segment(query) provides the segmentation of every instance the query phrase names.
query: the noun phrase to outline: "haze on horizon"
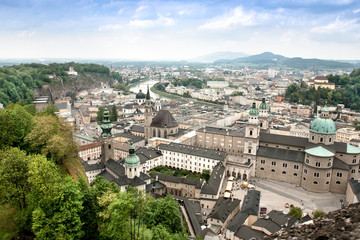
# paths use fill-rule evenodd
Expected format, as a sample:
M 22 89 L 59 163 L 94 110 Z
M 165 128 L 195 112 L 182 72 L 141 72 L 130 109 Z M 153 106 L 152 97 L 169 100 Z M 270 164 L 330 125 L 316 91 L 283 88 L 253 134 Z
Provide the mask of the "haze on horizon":
M 243 52 L 249 54 L 257 54 L 265 51 L 269 51 L 289 57 L 360 60 L 360 0 L 290 0 L 212 1 L 163 1 L 159 0 L 145 1 L 85 0 L 1 0 L 0 5 L 0 58 L 83 58 L 93 59 L 102 58 L 140 60 L 184 60 L 219 51 Z

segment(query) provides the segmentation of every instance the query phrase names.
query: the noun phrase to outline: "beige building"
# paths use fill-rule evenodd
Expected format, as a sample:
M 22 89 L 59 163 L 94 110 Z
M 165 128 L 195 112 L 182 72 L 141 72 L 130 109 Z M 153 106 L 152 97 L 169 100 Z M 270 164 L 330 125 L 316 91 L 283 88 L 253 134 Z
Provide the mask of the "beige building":
M 182 178 L 163 174 L 157 174 L 156 176 L 159 182 L 160 182 L 166 186 L 165 191 L 163 194 L 172 194 L 176 196 L 199 199 L 200 197 L 201 185 L 202 187 L 203 182 L 199 180 L 186 178 Z
M 350 128 L 341 128 L 336 131 L 336 141 L 340 142 L 349 143 L 350 143 L 350 140 L 355 139 L 360 139 L 359 136 L 359 132 L 354 130 Z

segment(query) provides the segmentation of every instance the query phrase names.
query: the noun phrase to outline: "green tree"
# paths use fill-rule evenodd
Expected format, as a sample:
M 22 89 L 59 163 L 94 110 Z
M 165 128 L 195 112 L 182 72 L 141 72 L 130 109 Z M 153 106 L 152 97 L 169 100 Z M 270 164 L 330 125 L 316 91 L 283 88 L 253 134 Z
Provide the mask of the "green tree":
M 316 219 L 326 214 L 325 212 L 317 209 L 317 210 L 314 211 L 313 215 L 313 219 Z
M 302 209 L 299 207 L 292 206 L 291 205 L 290 210 L 288 214 L 297 218 L 300 219 L 302 218 Z
M 115 103 L 113 106 L 112 104 L 112 109 L 110 111 L 110 121 L 112 122 L 116 122 L 118 117 L 118 113 Z
M 104 118 L 104 114 L 105 108 L 101 106 L 99 108 L 98 106 L 97 119 L 98 124 L 101 124 Z
M 211 174 L 210 170 L 208 170 L 204 169 L 202 172 L 201 176 L 200 177 L 204 179 L 205 179 L 205 180 L 207 183 L 210 177 L 210 172 Z

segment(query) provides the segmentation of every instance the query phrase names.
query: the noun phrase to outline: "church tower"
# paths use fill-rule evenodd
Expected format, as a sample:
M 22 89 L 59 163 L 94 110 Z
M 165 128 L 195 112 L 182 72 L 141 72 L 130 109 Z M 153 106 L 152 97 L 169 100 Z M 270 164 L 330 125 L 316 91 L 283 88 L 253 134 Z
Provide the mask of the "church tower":
M 251 164 L 252 164 L 252 175 L 255 175 L 256 155 L 258 149 L 259 143 L 259 136 L 260 132 L 259 121 L 258 116 L 259 118 L 259 111 L 257 110 L 255 101 L 254 100 L 252 107 L 249 112 L 248 121 L 246 124 L 245 129 L 245 134 L 244 149 L 243 154 L 244 152 L 244 159 L 246 163 Z
M 139 177 L 140 175 L 140 161 L 139 157 L 135 154 L 135 147 L 133 143 L 131 141 L 129 148 L 129 153 L 124 162 L 125 168 L 125 172 L 127 177 L 131 179 L 132 179 L 135 177 Z
M 111 133 L 111 130 L 113 127 L 110 121 L 109 114 L 109 112 L 106 108 L 104 112 L 104 117 L 102 123 L 100 127 L 101 127 L 102 131 L 100 139 L 101 139 L 101 158 L 102 162 L 108 161 L 106 160 L 111 157 L 112 149 L 111 142 L 112 144 L 111 138 L 115 136 Z
M 259 125 L 261 130 L 268 130 L 268 117 L 269 107 L 266 103 L 266 100 L 264 96 L 262 99 L 262 102 L 259 107 Z
M 152 137 L 151 128 L 150 126 L 153 118 L 152 109 L 153 108 L 152 105 L 150 94 L 150 90 L 148 85 L 148 87 L 145 102 L 145 114 L 144 112 L 145 118 L 144 123 L 145 139 L 146 141 L 150 138 Z

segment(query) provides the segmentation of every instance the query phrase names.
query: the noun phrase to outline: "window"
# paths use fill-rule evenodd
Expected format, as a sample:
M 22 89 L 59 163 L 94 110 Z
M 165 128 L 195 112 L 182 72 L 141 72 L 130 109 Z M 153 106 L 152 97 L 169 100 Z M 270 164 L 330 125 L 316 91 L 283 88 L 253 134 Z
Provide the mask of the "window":
M 251 149 L 248 149 L 248 153 L 251 153 Z
M 331 162 L 328 162 L 328 167 L 332 166 L 331 165 Z
M 320 141 L 321 142 L 323 142 L 323 138 L 321 136 Z
M 353 159 L 352 163 L 356 163 L 356 159 Z
M 251 129 L 249 132 L 250 137 L 251 135 L 252 137 L 253 132 Z
M 314 140 L 314 136 L 312 136 L 312 140 Z
M 321 163 L 320 165 L 320 162 L 316 162 L 315 166 L 316 164 L 316 167 L 320 167 Z
M 332 175 L 329 173 L 327 173 L 327 177 L 330 177 Z
M 283 163 L 283 167 L 286 168 L 287 168 L 287 163 Z
M 261 164 L 265 164 L 265 160 L 261 160 Z
M 333 141 L 331 140 L 333 139 L 329 138 L 329 142 Z
M 353 169 L 352 168 L 351 173 L 355 173 L 355 169 Z
M 304 176 L 303 180 L 306 181 L 306 178 Z
M 276 162 L 274 161 L 272 161 L 272 166 L 276 166 Z
M 342 173 L 338 172 L 337 173 L 337 177 L 342 177 Z
M 304 169 L 304 173 L 307 174 L 307 169 Z
M 306 163 L 309 163 L 309 159 L 306 159 Z
M 272 168 L 271 172 L 275 172 L 274 168 L 273 170 Z
M 261 169 L 260 167 L 260 170 L 264 170 L 263 166 Z
M 297 176 L 297 173 L 292 174 L 295 176 Z
M 282 174 L 286 174 L 286 171 L 283 171 Z
M 318 182 L 316 181 L 314 181 L 313 184 L 318 184 Z
M 327 181 L 326 184 L 329 184 L 329 181 Z
M 314 173 L 314 177 L 319 177 L 319 173 Z
M 336 184 L 341 184 L 340 181 L 336 181 Z
M 294 165 L 294 169 L 299 169 L 299 166 L 298 165 Z

